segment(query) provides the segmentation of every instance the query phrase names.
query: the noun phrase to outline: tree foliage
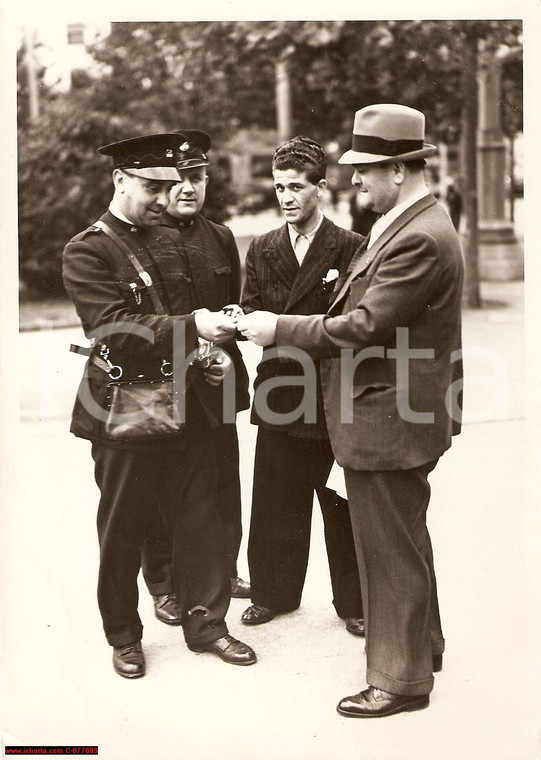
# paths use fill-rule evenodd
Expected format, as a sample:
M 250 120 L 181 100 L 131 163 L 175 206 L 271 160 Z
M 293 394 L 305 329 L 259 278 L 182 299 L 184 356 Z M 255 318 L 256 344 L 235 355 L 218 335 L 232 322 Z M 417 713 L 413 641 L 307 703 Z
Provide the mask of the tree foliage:
M 193 127 L 206 128 L 218 148 L 241 127 L 275 128 L 275 61 L 287 60 L 291 77 L 294 133 L 306 133 L 323 143 L 337 141 L 343 149 L 349 146 L 353 113 L 365 105 L 377 102 L 400 102 L 425 111 L 430 139 L 453 143 L 459 140 L 464 102 L 460 82 L 464 74 L 463 47 L 467 35 L 474 35 L 488 50 L 512 49 L 516 52 L 506 60 L 502 90 L 502 109 L 506 133 L 512 135 L 522 126 L 520 22 L 514 21 L 288 21 L 157 23 L 113 23 L 110 36 L 89 50 L 102 68 L 101 77 L 65 94 L 45 93 L 39 125 L 30 125 L 24 115 L 25 93 L 24 70 L 19 78 L 19 199 L 21 278 L 31 287 L 47 293 L 60 292 L 60 255 L 66 240 L 100 216 L 111 193 L 110 164 L 96 153 L 97 146 L 131 135 Z M 217 168 L 209 186 L 208 214 L 222 221 L 233 194 Z

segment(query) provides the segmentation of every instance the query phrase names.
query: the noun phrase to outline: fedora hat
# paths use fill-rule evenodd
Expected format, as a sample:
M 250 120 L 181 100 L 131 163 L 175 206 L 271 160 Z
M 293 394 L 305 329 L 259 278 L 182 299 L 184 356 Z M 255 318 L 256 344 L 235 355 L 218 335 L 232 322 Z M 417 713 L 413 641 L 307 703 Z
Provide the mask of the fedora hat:
M 338 164 L 353 164 L 386 163 L 399 160 L 410 161 L 427 157 L 433 155 L 437 150 L 436 146 L 424 142 L 425 136 L 425 118 L 423 113 L 415 109 L 397 104 L 377 104 L 364 107 L 356 112 L 353 129 L 352 147 L 339 158 Z

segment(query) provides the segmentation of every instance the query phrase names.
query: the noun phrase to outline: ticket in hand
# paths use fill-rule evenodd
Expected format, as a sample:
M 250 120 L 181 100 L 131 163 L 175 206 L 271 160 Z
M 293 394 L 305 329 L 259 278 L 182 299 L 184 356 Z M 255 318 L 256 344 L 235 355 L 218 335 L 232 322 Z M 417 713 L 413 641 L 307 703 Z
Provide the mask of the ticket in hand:
M 237 304 L 230 304 L 223 307 L 222 312 L 226 315 L 231 317 L 235 320 L 244 315 L 243 309 Z

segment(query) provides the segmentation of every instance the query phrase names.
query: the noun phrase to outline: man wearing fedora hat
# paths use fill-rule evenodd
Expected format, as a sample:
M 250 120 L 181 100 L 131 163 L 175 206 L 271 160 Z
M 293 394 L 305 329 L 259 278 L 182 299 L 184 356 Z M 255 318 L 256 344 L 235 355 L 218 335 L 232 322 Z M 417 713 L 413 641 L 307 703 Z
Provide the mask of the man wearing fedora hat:
M 259 344 L 302 348 L 315 358 L 323 359 L 322 375 L 325 409 L 333 451 L 344 471 L 366 614 L 367 689 L 340 701 L 337 712 L 349 717 L 380 717 L 427 707 L 434 680 L 433 673 L 441 669 L 444 644 L 440 621 L 431 543 L 425 520 L 430 494 L 428 476 L 460 427 L 461 361 L 461 300 L 463 265 L 458 238 L 447 212 L 428 191 L 423 174 L 424 159 L 434 154 L 437 148 L 425 142 L 425 121 L 423 113 L 400 104 L 380 104 L 365 107 L 355 114 L 352 147 L 339 160 L 354 167 L 353 182 L 365 207 L 380 214 L 368 239 L 356 253 L 326 315 L 302 316 L 253 313 L 237 321 L 241 332 Z
M 181 179 L 177 169 L 185 139 L 181 134 L 168 133 L 133 138 L 99 148 L 99 152 L 113 159 L 114 195 L 107 212 L 94 224 L 73 238 L 64 250 L 63 269 L 65 287 L 75 305 L 86 335 L 94 341 L 74 407 L 71 430 L 75 435 L 91 440 L 96 480 L 101 493 L 97 518 L 100 552 L 98 602 L 107 641 L 113 648 L 113 669 L 124 678 L 139 678 L 146 672 L 141 642 L 143 627 L 138 614 L 138 576 L 143 545 L 153 522 L 165 521 L 173 548 L 173 572 L 175 591 L 179 592 L 183 632 L 188 647 L 195 652 L 211 652 L 231 664 L 250 665 L 257 660 L 252 649 L 229 635 L 224 618 L 230 602 L 230 583 L 225 543 L 216 508 L 215 420 L 213 395 L 232 363 L 225 353 L 217 350 L 217 361 L 212 363 L 199 360 L 199 342 L 225 343 L 236 332 L 233 321 L 219 310 L 198 309 L 186 284 L 188 276 L 184 253 L 160 225 L 169 202 L 171 189 Z M 135 387 L 137 381 L 162 381 L 181 360 L 187 364 L 183 425 L 170 437 L 129 438 L 129 425 L 123 435 L 112 435 L 106 424 L 106 401 L 112 379 L 127 381 Z
M 171 191 L 169 204 L 163 215 L 162 225 L 166 226 L 183 252 L 189 277 L 187 283 L 194 308 L 206 307 L 216 312 L 228 305 L 238 303 L 240 296 L 240 262 L 238 250 L 232 232 L 224 225 L 213 222 L 201 213 L 206 196 L 211 138 L 205 131 L 196 129 L 180 129 L 183 141 L 179 147 L 179 155 L 176 166 L 180 178 Z M 217 450 L 218 484 L 217 510 L 223 526 L 228 556 L 232 596 L 242 598 L 250 597 L 250 585 L 238 576 L 237 561 L 242 537 L 241 494 L 239 471 L 239 446 L 234 414 L 249 407 L 248 374 L 236 342 L 233 338 L 222 345 L 232 360 L 235 373 L 235 404 L 230 421 L 223 421 L 223 398 L 216 413 L 220 421 L 215 432 Z M 142 559 L 143 576 L 153 597 L 156 617 L 163 622 L 172 625 L 181 624 L 180 610 L 173 588 L 171 545 L 161 525 L 156 521 L 144 547 Z

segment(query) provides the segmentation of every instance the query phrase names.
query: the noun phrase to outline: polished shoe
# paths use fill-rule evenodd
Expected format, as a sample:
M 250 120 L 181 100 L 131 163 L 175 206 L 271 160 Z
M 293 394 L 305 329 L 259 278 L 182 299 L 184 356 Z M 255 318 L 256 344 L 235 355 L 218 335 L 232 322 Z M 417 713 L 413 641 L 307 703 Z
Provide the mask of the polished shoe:
M 358 636 L 365 636 L 364 619 L 360 618 L 348 617 L 344 619 L 346 630 L 352 634 Z
M 196 652 L 210 652 L 216 654 L 225 662 L 237 665 L 250 665 L 255 663 L 257 659 L 255 652 L 249 646 L 227 634 L 226 635 L 214 641 L 200 645 L 188 645 L 190 650 Z
M 239 577 L 234 577 L 236 578 L 231 578 L 231 596 L 234 598 L 250 598 L 251 594 L 251 588 L 250 584 Z
M 174 593 L 168 593 L 170 594 L 157 595 L 153 596 L 155 615 L 158 620 L 169 625 L 181 625 L 182 621 L 182 612 L 176 596 Z
M 257 625 L 269 622 L 275 617 L 276 613 L 271 609 L 261 606 L 253 604 L 244 611 L 241 617 L 241 622 L 247 625 Z
M 437 655 L 433 655 L 432 658 L 432 669 L 434 673 L 439 672 L 441 672 L 443 667 L 443 656 L 444 655 L 441 654 Z
M 145 661 L 140 641 L 121 647 L 113 647 L 113 666 L 116 673 L 125 678 L 138 678 L 145 675 Z
M 356 695 L 347 697 L 341 700 L 337 707 L 337 711 L 342 715 L 349 717 L 370 718 L 383 717 L 406 711 L 420 710 L 427 707 L 429 703 L 429 694 L 413 696 L 397 695 L 386 692 L 371 686 Z

